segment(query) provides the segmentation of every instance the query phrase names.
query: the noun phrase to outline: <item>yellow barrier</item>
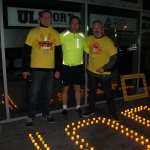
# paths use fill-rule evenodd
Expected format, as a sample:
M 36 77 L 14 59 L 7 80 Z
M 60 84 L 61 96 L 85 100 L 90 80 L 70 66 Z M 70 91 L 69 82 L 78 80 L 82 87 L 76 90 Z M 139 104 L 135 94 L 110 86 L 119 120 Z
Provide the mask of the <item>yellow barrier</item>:
M 148 91 L 148 90 L 145 78 L 145 74 L 143 73 L 139 74 L 135 74 L 127 75 L 122 75 L 120 76 L 121 80 L 122 87 L 124 99 L 124 101 L 128 101 L 137 99 L 145 97 L 148 97 L 149 96 Z M 130 96 L 127 95 L 127 91 L 126 87 L 125 80 L 130 79 L 135 79 L 136 78 L 142 78 L 144 90 L 144 93 L 130 95 Z

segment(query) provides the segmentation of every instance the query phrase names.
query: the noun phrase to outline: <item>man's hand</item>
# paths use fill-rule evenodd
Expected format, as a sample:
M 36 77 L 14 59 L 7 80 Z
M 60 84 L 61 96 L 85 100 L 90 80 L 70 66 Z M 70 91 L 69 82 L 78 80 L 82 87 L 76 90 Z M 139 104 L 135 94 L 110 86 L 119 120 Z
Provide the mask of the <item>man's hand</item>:
M 29 74 L 30 76 L 30 73 L 28 72 L 22 72 L 23 78 L 26 79 Z
M 55 78 L 58 79 L 60 78 L 60 72 L 56 71 L 54 75 Z
M 98 68 L 96 71 L 96 72 L 103 73 L 104 73 L 104 69 L 101 67 L 102 68 Z

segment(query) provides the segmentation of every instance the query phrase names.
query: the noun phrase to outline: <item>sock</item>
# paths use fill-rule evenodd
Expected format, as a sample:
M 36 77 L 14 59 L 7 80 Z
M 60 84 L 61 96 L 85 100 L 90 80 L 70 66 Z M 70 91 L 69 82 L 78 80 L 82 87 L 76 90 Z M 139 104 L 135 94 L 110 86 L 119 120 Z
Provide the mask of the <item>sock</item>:
M 63 105 L 63 109 L 67 109 L 67 105 Z
M 77 109 L 80 108 L 80 105 L 77 105 L 76 107 Z

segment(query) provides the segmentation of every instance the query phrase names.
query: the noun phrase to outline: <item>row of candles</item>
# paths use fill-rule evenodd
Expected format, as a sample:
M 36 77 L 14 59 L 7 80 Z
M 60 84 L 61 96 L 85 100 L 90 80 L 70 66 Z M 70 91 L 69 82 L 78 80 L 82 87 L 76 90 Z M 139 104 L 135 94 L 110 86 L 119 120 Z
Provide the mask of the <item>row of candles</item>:
M 41 135 L 37 132 L 36 131 L 36 136 L 37 136 L 39 140 L 42 144 L 44 148 L 44 149 L 49 150 L 50 150 L 50 146 L 49 148 L 48 146 L 45 142 Z M 32 142 L 36 148 L 37 150 L 41 150 L 41 148 L 36 141 L 32 134 L 29 134 L 29 137 Z
M 13 101 L 9 95 L 8 98 L 9 104 L 8 105 L 11 110 L 14 108 L 18 108 L 18 107 Z M 4 106 L 5 102 L 5 101 L 3 100 L 1 101 Z M 4 94 L 1 95 L 4 97 Z M 11 107 L 11 105 L 12 105 L 12 106 Z
M 149 109 L 148 106 L 141 106 L 133 109 L 132 107 L 130 110 L 128 109 L 123 112 L 122 110 L 121 114 L 128 117 L 129 118 L 133 119 L 137 122 L 140 122 L 138 123 L 148 126 L 146 127 L 150 127 L 150 120 L 145 119 L 147 118 L 142 118 L 141 116 L 135 115 L 136 112 L 140 112 L 141 111 L 146 110 L 150 111 L 150 107 Z
M 75 123 L 71 123 L 71 125 L 67 125 L 65 129 L 67 135 L 70 136 L 71 136 L 71 140 L 75 140 L 75 144 L 80 146 L 80 150 L 81 149 L 83 149 L 85 147 L 89 147 L 89 144 L 85 142 L 86 141 L 82 138 L 80 138 L 80 135 L 76 134 L 76 130 L 81 128 L 82 127 L 91 125 L 96 124 L 100 122 L 103 124 L 105 124 L 109 126 L 113 129 L 118 130 L 123 134 L 125 134 L 125 136 L 129 137 L 135 141 L 135 142 L 139 142 L 142 145 L 144 145 L 150 150 L 150 148 L 149 139 L 144 137 L 143 135 L 139 135 L 138 132 L 135 131 L 130 129 L 129 128 L 124 126 L 124 125 L 114 121 L 113 120 L 99 117 L 97 119 L 95 118 L 79 121 L 78 122 L 78 123 L 75 127 Z M 93 146 L 92 148 L 91 146 L 90 150 L 94 150 Z M 72 131 L 68 131 L 70 130 L 72 129 Z M 83 144 L 84 142 L 84 146 Z M 80 142 L 80 145 L 79 144 Z

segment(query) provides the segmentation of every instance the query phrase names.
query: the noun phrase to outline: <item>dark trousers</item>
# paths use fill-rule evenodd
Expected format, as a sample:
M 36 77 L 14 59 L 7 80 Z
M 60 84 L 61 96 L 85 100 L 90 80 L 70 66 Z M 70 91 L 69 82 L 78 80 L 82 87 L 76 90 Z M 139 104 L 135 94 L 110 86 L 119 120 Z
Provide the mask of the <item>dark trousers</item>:
M 110 114 L 116 114 L 115 103 L 112 90 L 111 89 L 111 77 L 106 75 L 101 77 L 95 77 L 88 74 L 89 84 L 89 94 L 88 98 L 89 108 L 91 111 L 95 111 L 95 102 L 96 96 L 97 86 L 99 82 L 101 85 L 101 87 L 104 92 L 104 93 L 107 103 L 108 110 Z
M 35 70 L 31 72 L 31 78 L 30 87 L 30 91 L 28 105 L 28 118 L 30 118 L 34 119 L 35 117 L 35 112 L 37 103 L 38 95 L 43 81 L 43 86 L 44 86 L 43 90 L 42 107 L 42 113 L 44 117 L 48 115 L 49 115 L 49 110 L 51 94 L 51 90 L 53 82 L 54 72 L 50 70 L 48 71 L 35 71 Z

